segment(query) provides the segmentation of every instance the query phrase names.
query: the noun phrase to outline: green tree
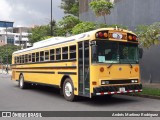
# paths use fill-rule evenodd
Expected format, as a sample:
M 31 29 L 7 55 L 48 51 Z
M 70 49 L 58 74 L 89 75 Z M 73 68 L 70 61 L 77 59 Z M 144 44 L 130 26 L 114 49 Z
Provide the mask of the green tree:
M 43 26 L 38 26 L 32 29 L 31 32 L 32 34 L 29 35 L 29 42 L 33 44 L 33 43 L 43 40 L 48 36 L 50 36 L 50 25 L 45 25 Z
M 62 0 L 60 8 L 63 9 L 65 14 L 71 14 L 78 17 L 79 15 L 79 1 L 77 0 Z
M 97 24 L 93 22 L 82 22 L 78 24 L 72 29 L 72 33 L 75 34 L 79 34 L 85 32 L 86 32 L 100 28 L 104 28 L 111 27 L 115 28 L 117 26 L 119 28 L 124 29 L 128 29 L 126 28 L 128 27 L 117 24 L 113 24 L 111 25 L 103 24 L 104 23 Z
M 72 29 L 72 33 L 75 34 L 79 34 L 84 32 L 88 32 L 88 31 L 96 29 L 96 24 L 93 22 L 82 22 L 78 24 Z
M 0 58 L 2 58 L 2 62 L 5 64 L 7 64 L 7 55 L 8 57 L 8 64 L 11 64 L 12 57 L 12 53 L 15 51 L 19 50 L 21 48 L 19 46 L 11 45 L 7 44 L 9 45 L 0 46 Z
M 114 6 L 112 2 L 104 0 L 92 0 L 89 4 L 89 5 L 94 12 L 97 17 L 102 16 L 104 17 L 104 21 L 106 25 L 106 20 L 105 15 L 109 15 L 111 13 L 111 9 L 115 7 Z
M 142 45 L 144 47 L 148 48 L 152 45 L 156 45 L 160 43 L 160 22 L 156 22 L 156 23 L 151 24 L 153 25 L 139 25 L 136 30 L 136 32 L 138 36 L 140 41 L 140 45 Z
M 81 22 L 78 18 L 79 17 L 76 17 L 72 15 L 68 15 L 68 16 L 63 17 L 63 20 L 59 21 L 57 25 L 56 31 L 56 35 L 59 36 L 65 36 L 67 34 L 72 34 L 72 28 Z

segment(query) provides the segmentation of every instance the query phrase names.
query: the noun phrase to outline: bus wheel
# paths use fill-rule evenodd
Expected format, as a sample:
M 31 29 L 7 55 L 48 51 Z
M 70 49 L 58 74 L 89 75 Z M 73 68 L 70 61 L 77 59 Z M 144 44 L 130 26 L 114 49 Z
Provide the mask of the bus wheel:
M 74 94 L 73 84 L 71 80 L 72 79 L 67 78 L 66 79 L 63 84 L 63 92 L 64 98 L 68 101 L 74 101 L 76 96 Z
M 25 89 L 27 85 L 26 84 L 24 81 L 24 79 L 23 75 L 20 75 L 19 80 L 19 86 L 21 89 Z

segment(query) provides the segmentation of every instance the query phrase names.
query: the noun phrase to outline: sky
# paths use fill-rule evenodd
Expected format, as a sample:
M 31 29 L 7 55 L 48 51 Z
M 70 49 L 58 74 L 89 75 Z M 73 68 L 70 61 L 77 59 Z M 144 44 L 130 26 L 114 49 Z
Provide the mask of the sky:
M 0 21 L 6 20 L 7 21 L 13 21 L 15 27 L 20 26 L 18 27 L 23 26 L 28 27 L 26 26 L 40 25 L 47 24 L 50 22 L 51 16 L 51 0 L 0 0 Z M 61 20 L 64 15 L 63 10 L 59 8 L 60 4 L 61 4 L 61 0 L 52 0 L 53 9 L 53 19 L 57 21 Z

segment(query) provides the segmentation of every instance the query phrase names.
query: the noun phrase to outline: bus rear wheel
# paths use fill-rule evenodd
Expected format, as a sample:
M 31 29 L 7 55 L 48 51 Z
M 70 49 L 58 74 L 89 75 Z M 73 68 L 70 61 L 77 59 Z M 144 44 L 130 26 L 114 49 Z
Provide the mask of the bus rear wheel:
M 25 89 L 27 87 L 27 83 L 24 82 L 24 76 L 21 74 L 19 78 L 19 86 L 21 89 Z
M 66 79 L 63 84 L 63 92 L 64 98 L 68 101 L 74 101 L 76 97 L 74 94 L 74 89 L 73 84 L 70 78 L 66 78 Z

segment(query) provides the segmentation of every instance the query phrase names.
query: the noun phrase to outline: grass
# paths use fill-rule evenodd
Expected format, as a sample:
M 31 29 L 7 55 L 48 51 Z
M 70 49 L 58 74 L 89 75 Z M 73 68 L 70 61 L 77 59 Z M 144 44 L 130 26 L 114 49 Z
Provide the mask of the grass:
M 142 95 L 140 94 L 145 95 L 149 95 L 156 96 L 160 96 L 160 89 L 156 88 L 151 88 L 143 87 L 142 92 L 138 93 L 138 94 Z

